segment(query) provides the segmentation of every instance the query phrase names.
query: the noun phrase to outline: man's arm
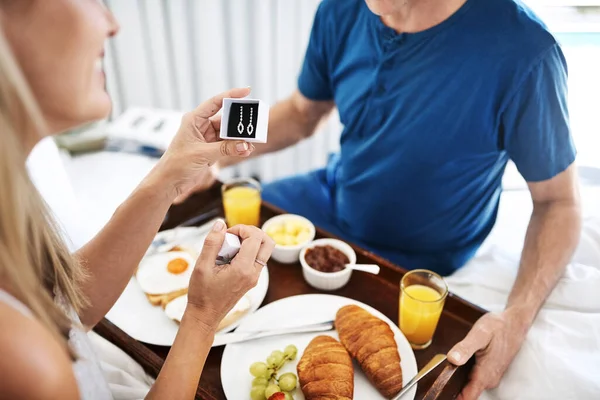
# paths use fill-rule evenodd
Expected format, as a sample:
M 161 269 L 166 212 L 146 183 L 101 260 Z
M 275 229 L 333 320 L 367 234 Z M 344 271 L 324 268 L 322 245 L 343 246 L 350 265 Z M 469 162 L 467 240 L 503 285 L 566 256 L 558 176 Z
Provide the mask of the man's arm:
M 579 241 L 581 228 L 581 220 L 580 203 L 575 164 L 573 164 L 565 171 L 549 181 L 528 183 L 533 202 L 533 212 L 527 232 L 518 275 L 508 300 L 506 309 L 518 316 L 526 329 L 531 326 L 539 310 L 558 282 L 571 258 Z
M 475 354 L 476 360 L 469 382 L 462 392 L 460 398 L 464 400 L 478 398 L 484 390 L 496 387 L 507 368 L 519 350 L 538 312 L 562 276 L 579 240 L 581 223 L 579 195 L 577 187 L 576 168 L 573 163 L 568 169 L 548 181 L 528 183 L 533 202 L 533 211 L 527 232 L 517 278 L 509 296 L 506 308 L 501 314 L 485 314 L 475 325 L 463 341 L 457 344 L 448 354 L 450 361 L 457 365 L 463 365 Z
M 256 144 L 253 157 L 281 150 L 291 146 L 309 137 L 314 134 L 320 122 L 324 121 L 331 113 L 334 108 L 334 101 L 317 101 L 311 100 L 302 95 L 297 89 L 289 98 L 278 103 L 271 108 L 269 119 L 268 142 L 264 144 Z M 235 158 L 230 157 L 218 163 L 223 167 L 233 165 L 242 161 Z

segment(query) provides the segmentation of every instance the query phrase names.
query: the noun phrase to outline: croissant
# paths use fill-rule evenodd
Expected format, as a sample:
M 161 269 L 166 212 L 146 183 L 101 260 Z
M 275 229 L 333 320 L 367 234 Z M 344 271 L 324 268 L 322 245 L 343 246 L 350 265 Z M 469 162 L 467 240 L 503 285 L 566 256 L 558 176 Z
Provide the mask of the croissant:
M 317 336 L 310 342 L 298 364 L 297 369 L 301 390 L 307 400 L 352 400 L 354 389 L 354 373 L 351 359 L 345 348 L 334 338 L 327 336 Z
M 403 383 L 402 370 L 400 364 L 400 358 L 393 332 L 387 323 L 374 316 L 365 310 L 355 305 L 349 305 L 338 310 L 335 323 L 341 342 L 353 358 L 355 358 L 368 378 L 382 395 L 387 398 L 393 397 L 402 389 Z

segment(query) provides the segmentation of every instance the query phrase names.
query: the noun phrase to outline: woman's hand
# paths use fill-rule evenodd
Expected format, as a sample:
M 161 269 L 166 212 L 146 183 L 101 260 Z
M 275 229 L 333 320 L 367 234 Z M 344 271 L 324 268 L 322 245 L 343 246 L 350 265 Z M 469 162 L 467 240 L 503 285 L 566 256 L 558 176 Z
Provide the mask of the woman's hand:
M 188 293 L 188 304 L 176 337 L 158 377 L 147 398 L 152 399 L 174 398 L 181 399 L 193 398 L 219 323 L 243 295 L 257 283 L 263 266 L 255 261 L 267 262 L 274 247 L 274 243 L 266 234 L 256 227 L 236 226 L 228 231 L 240 237 L 242 243 L 240 251 L 228 265 L 216 266 L 215 261 L 224 241 L 226 230 L 224 221 L 217 221 L 207 237 L 191 278 Z
M 223 157 L 227 156 L 248 157 L 254 149 L 252 145 L 242 141 L 219 141 L 220 117 L 214 115 L 221 109 L 224 98 L 242 98 L 250 94 L 250 88 L 239 88 L 222 93 L 203 103 L 194 110 L 185 114 L 178 132 L 157 166 L 157 170 L 161 172 L 164 179 L 168 179 L 172 184 L 173 198 L 184 196 L 196 187 L 202 186 L 203 180 L 210 176 L 210 167 Z
M 239 300 L 242 296 L 257 284 L 263 266 L 255 261 L 258 260 L 266 263 L 270 257 L 275 244 L 263 231 L 256 227 L 240 225 L 229 229 L 229 232 L 239 236 L 241 240 L 241 248 L 229 265 L 216 266 L 215 261 L 224 241 L 226 231 L 224 221 L 218 220 L 205 240 L 202 252 L 198 260 L 189 285 L 187 313 L 194 313 L 205 324 L 211 329 L 215 329 L 220 322 Z

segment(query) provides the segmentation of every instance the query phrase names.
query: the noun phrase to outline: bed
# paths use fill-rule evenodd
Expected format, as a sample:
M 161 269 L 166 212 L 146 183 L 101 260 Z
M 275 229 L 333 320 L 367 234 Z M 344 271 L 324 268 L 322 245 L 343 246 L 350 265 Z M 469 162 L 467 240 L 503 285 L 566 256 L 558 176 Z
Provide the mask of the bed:
M 576 252 L 565 274 L 539 314 L 523 346 L 498 387 L 484 394 L 481 399 L 600 399 L 600 183 L 582 179 L 582 193 L 584 220 L 581 240 Z M 529 194 L 525 189 L 503 192 L 497 224 L 477 255 L 465 266 L 447 279 L 451 291 L 491 311 L 499 311 L 503 309 L 517 272 L 524 237 L 532 207 Z
M 541 311 L 522 348 L 498 388 L 484 394 L 483 399 L 600 399 L 600 169 L 581 168 L 584 225 L 580 244 L 564 276 Z M 30 160 L 29 166 L 33 178 L 73 241 L 76 248 L 90 238 L 110 217 L 114 210 L 150 169 L 155 161 L 144 157 L 111 153 L 100 153 L 62 160 L 53 144 L 46 141 Z M 524 182 L 509 168 L 505 182 L 497 224 L 477 255 L 464 268 L 447 278 L 451 291 L 491 311 L 502 311 L 516 274 L 525 233 L 532 207 Z M 123 382 L 135 383 L 135 375 L 145 377 L 110 345 L 97 342 L 104 349 L 99 353 L 106 356 L 103 365 L 114 390 L 125 395 L 120 398 L 135 398 L 136 389 Z M 138 382 L 142 392 L 148 387 L 149 382 Z M 79 215 L 95 215 L 93 219 L 80 219 Z M 120 362 L 128 365 L 128 369 L 116 367 Z M 86 221 L 86 226 L 81 226 L 80 221 Z

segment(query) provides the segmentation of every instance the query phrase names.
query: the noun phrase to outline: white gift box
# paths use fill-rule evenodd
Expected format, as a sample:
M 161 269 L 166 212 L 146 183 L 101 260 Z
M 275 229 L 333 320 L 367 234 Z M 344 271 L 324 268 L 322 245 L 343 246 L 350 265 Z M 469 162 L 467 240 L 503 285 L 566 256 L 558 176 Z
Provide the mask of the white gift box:
M 233 234 L 227 232 L 225 235 L 225 239 L 221 249 L 220 250 L 217 257 L 217 264 L 229 263 L 238 253 L 241 247 L 241 243 L 239 237 Z
M 223 100 L 220 139 L 241 140 L 248 142 L 267 143 L 267 136 L 269 113 L 269 106 L 266 102 L 256 99 L 247 99 L 227 98 Z

